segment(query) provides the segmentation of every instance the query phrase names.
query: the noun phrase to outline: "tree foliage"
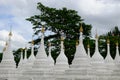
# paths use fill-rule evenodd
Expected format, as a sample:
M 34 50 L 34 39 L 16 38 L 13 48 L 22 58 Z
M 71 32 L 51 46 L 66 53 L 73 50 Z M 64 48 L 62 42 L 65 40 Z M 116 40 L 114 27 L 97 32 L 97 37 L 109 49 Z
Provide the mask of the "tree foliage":
M 116 53 L 116 44 L 117 42 L 120 43 L 120 39 L 119 34 L 120 36 L 120 31 L 118 27 L 116 25 L 113 30 L 110 31 L 106 34 L 101 35 L 99 41 L 100 39 L 100 47 L 99 45 L 100 49 L 100 52 L 104 57 L 105 58 L 107 54 L 106 55 L 107 51 L 107 47 L 106 40 L 109 39 L 110 41 L 110 51 L 111 55 L 113 58 L 114 60 Z M 119 47 L 120 47 L 120 46 L 119 45 Z
M 65 33 L 64 34 L 66 37 L 64 41 L 65 54 L 68 58 L 70 64 L 72 60 L 73 59 L 76 48 L 75 45 L 76 47 L 76 40 L 80 39 L 79 38 L 79 31 L 81 21 L 84 24 L 82 24 L 84 32 L 83 31 L 84 38 L 85 38 L 91 35 L 91 30 L 92 26 L 84 23 L 83 21 L 84 20 L 80 18 L 82 17 L 78 15 L 77 11 L 73 10 L 70 10 L 66 8 L 59 9 L 53 8 L 48 7 L 40 3 L 37 4 L 37 9 L 41 12 L 39 13 L 41 14 L 32 16 L 29 18 L 26 19 L 32 23 L 34 27 L 33 28 L 35 32 L 35 35 L 38 35 L 39 34 L 42 27 L 44 26 L 45 30 L 45 31 L 49 31 L 53 34 L 48 33 L 50 34 L 47 36 L 45 36 L 45 45 L 47 46 L 48 41 L 50 41 L 51 42 L 53 47 L 52 51 L 52 55 L 55 61 L 60 52 L 60 39 L 61 33 Z M 37 37 L 39 38 L 35 40 L 36 45 L 38 42 L 39 44 L 40 38 L 41 37 Z

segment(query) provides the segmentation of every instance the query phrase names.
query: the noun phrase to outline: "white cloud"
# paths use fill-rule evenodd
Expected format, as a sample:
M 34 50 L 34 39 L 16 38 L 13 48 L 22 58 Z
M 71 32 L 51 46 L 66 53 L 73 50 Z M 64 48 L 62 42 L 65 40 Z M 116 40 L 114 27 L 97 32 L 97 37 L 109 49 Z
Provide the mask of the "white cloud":
M 9 7 L 10 11 L 9 15 L 10 13 L 17 17 L 22 18 L 28 17 L 37 13 L 37 11 L 36 7 L 37 3 L 39 0 L 1 0 L 0 3 L 0 5 L 7 6 Z
M 23 36 L 16 32 L 11 33 L 13 34 L 12 39 L 12 49 L 17 49 L 21 47 L 25 47 L 25 45 L 27 42 L 27 40 L 26 39 L 22 37 Z M 6 40 L 7 41 L 9 37 L 8 38 L 9 31 L 5 30 L 0 30 L 0 37 L 1 35 L 0 40 L 0 53 L 5 45 Z
M 76 4 L 78 4 L 78 8 L 82 11 L 82 13 L 86 14 L 97 15 L 95 14 L 100 14 L 100 11 L 101 13 L 103 6 L 104 8 L 104 5 L 100 3 L 95 0 L 78 0 L 80 1 Z
M 0 0 L 0 6 L 2 6 L 0 14 L 1 12 L 2 16 L 4 14 L 12 16 L 11 18 L 6 17 L 5 19 L 0 19 L 0 29 L 7 29 L 7 31 L 12 24 L 13 29 L 15 30 L 12 30 L 17 32 L 24 37 L 29 41 L 33 32 L 32 31 L 32 27 L 31 23 L 25 20 L 27 18 L 35 14 L 37 14 L 36 6 L 37 2 L 37 0 L 36 1 L 32 0 L 27 1 L 29 0 L 5 0 L 7 1 L 3 0 Z
M 119 18 L 120 10 L 119 12 L 120 5 L 120 1 L 118 0 L 114 1 L 116 0 L 73 0 L 75 1 L 71 0 L 67 1 L 63 0 L 65 1 L 61 0 L 51 0 L 49 1 L 45 0 L 41 0 L 42 3 L 48 6 L 53 7 L 59 8 L 66 7 L 70 9 L 74 9 L 74 10 L 78 11 L 79 15 L 84 19 L 86 23 L 91 24 L 92 24 L 93 27 L 92 32 L 94 37 L 95 30 L 98 29 L 99 34 L 103 34 L 109 31 L 115 26 L 117 25 L 120 29 L 120 16 Z M 58 5 L 55 5 L 56 4 Z

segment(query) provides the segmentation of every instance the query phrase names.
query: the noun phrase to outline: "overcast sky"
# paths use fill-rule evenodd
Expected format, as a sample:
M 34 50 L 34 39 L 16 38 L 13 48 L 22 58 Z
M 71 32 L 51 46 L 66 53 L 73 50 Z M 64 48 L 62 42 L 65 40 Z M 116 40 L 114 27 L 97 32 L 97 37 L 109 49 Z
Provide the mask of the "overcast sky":
M 67 7 L 69 9 L 73 9 L 79 12 L 77 13 L 83 18 L 85 23 L 90 24 L 93 26 L 92 32 L 92 36 L 94 36 L 95 31 L 97 28 L 98 33 L 101 34 L 105 33 L 110 30 L 115 27 L 113 26 L 118 26 L 120 29 L 120 0 L 0 0 L 0 52 L 2 52 L 2 50 L 8 37 L 9 29 L 10 31 L 10 26 L 12 26 L 13 36 L 12 38 L 13 42 L 13 49 L 16 49 L 20 47 L 24 47 L 29 40 L 31 40 L 32 32 L 33 34 L 32 28 L 32 24 L 29 22 L 25 20 L 27 18 L 36 14 L 39 14 L 39 12 L 36 8 L 37 2 L 40 2 L 47 6 L 57 8 Z

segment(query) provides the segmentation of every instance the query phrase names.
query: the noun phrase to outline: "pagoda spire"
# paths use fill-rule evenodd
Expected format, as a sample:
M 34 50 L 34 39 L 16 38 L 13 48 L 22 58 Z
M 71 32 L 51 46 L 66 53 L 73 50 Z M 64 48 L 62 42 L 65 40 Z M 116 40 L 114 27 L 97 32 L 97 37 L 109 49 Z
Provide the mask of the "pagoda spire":
M 81 22 L 80 31 L 79 43 L 83 46 L 83 29 L 82 24 Z
M 51 55 L 51 45 L 50 41 L 48 45 L 49 47 L 49 51 L 48 60 L 51 65 L 54 66 L 54 61 Z
M 107 55 L 105 59 L 105 61 L 109 63 L 109 62 L 113 62 L 113 58 L 111 57 L 110 50 L 110 41 L 111 40 L 107 39 Z
M 82 24 L 81 22 L 80 28 L 79 32 L 80 31 L 79 43 L 79 45 L 77 41 L 77 45 L 79 46 L 76 46 L 76 52 L 75 57 L 77 57 L 81 55 L 86 56 L 87 56 L 86 52 L 83 45 L 83 31 Z M 79 53 L 79 51 L 80 50 L 83 52 Z M 73 61 L 74 61 L 74 60 L 73 59 Z
M 33 36 L 32 36 L 31 49 L 31 54 L 29 58 L 28 57 L 28 61 L 30 61 L 30 62 L 35 60 L 34 51 L 34 43 Z
M 76 48 L 79 44 L 79 40 L 76 40 Z
M 11 38 L 12 34 L 12 27 L 10 27 L 9 37 L 10 36 Z
M 24 56 L 24 63 L 28 62 L 27 61 L 27 47 L 25 47 L 24 52 L 25 53 Z
M 12 31 L 10 28 L 10 31 L 8 35 L 9 38 L 6 44 L 6 48 L 3 54 L 3 56 L 0 66 L 0 71 L 1 71 L 0 75 L 4 77 L 3 80 L 5 77 L 9 79 L 8 80 L 11 78 L 14 78 L 13 74 L 14 76 L 13 72 L 14 73 L 16 69 L 16 63 L 15 63 L 13 54 L 12 49 L 12 44 L 11 43 L 12 39 L 11 41 L 12 35 Z M 1 75 L 1 73 L 2 73 L 2 74 Z M 1 78 L 2 78 L 2 77 L 1 76 Z
M 11 28 L 8 36 L 9 38 L 7 42 L 6 40 L 6 47 L 5 51 L 3 55 L 3 59 L 2 60 L 10 59 L 10 60 L 14 61 L 14 58 L 12 50 L 11 42 L 12 32 L 12 31 Z
M 92 59 L 93 59 L 97 60 L 95 59 L 99 60 L 103 60 L 103 58 L 100 53 L 98 47 L 98 38 L 99 38 L 97 33 L 96 31 L 95 40 L 95 52 L 92 57 Z
M 120 61 L 119 48 L 119 44 L 120 43 L 116 42 L 116 53 L 114 61 L 115 65 L 112 75 L 116 75 L 111 78 L 114 80 L 115 80 L 117 76 L 120 80 L 119 73 L 120 75 Z
M 8 45 L 7 40 L 3 49 L 3 55 L 4 53 L 5 52 Z
M 107 68 L 107 73 L 109 77 L 108 76 L 108 80 L 112 78 L 114 80 L 115 80 L 118 75 L 115 74 L 120 74 L 118 71 L 119 69 L 115 64 L 115 63 L 110 53 L 110 41 L 111 40 L 107 39 L 107 55 L 105 59 L 105 63 Z M 115 75 L 117 76 L 114 76 Z
M 83 45 L 83 31 L 82 24 L 81 23 L 80 28 L 79 32 L 80 30 L 79 44 L 79 46 L 77 42 L 78 47 L 77 45 L 76 47 L 76 50 L 73 61 L 72 60 L 72 65 L 69 66 L 71 67 L 67 70 L 66 70 L 64 75 L 68 77 L 64 77 L 62 78 L 67 80 L 68 79 L 78 80 L 76 79 L 80 80 L 84 80 L 84 79 L 88 80 L 93 78 L 92 74 L 91 76 L 92 72 L 91 66 L 89 61 L 90 61 L 87 54 Z
M 3 54 L 6 50 L 6 45 L 3 49 Z
M 11 57 L 11 59 L 15 59 L 14 58 L 12 50 L 11 42 L 12 32 L 12 27 L 10 27 L 9 37 L 8 44 L 8 51 L 11 53 L 9 53 Z
M 33 66 L 34 62 L 36 59 L 34 55 L 34 43 L 33 36 L 32 36 L 31 49 L 31 54 L 27 61 L 27 64 L 23 67 L 25 68 L 24 71 L 25 74 L 28 74 L 29 72 L 30 71 L 34 68 L 32 68 L 34 65 Z
M 65 37 L 61 36 L 61 45 L 60 43 L 61 46 L 60 53 L 57 59 L 56 60 L 56 64 L 60 64 L 60 63 L 68 65 L 68 60 L 64 53 L 64 44 L 63 46 L 64 42 L 64 38 Z
M 92 68 L 94 72 L 94 75 L 96 75 L 96 79 L 99 80 L 103 77 L 104 77 L 105 74 L 102 73 L 106 73 L 106 67 L 104 61 L 104 59 L 101 55 L 98 48 L 98 41 L 99 37 L 96 31 L 95 40 L 95 51 L 91 59 Z
M 36 59 L 40 59 L 41 57 L 45 59 L 47 59 L 47 57 L 44 45 L 44 32 L 45 30 L 43 26 L 41 32 L 42 33 L 41 37 L 40 48 L 39 47 L 38 52 L 36 56 Z
M 83 32 L 82 22 L 80 25 L 80 30 L 78 31 L 82 32 Z
M 68 70 L 69 68 L 68 60 L 64 52 L 64 38 L 61 34 L 61 41 L 60 46 L 61 46 L 60 50 L 60 54 L 58 56 L 56 60 L 56 63 L 54 69 L 54 73 L 56 78 L 63 75 L 61 74 L 64 74 L 65 70 Z
M 43 26 L 41 32 L 42 33 L 41 37 L 40 46 L 38 49 L 37 56 L 36 54 L 36 59 L 34 61 L 32 66 L 32 70 L 28 70 L 26 73 L 28 74 L 26 75 L 32 74 L 32 77 L 34 77 L 38 80 L 40 79 L 41 80 L 43 79 L 48 71 L 50 71 L 51 67 L 50 69 L 50 65 L 48 65 L 48 58 L 45 50 L 44 41 L 44 32 L 45 30 Z M 42 75 L 39 75 L 40 74 Z M 39 76 L 36 76 L 37 75 Z
M 98 50 L 99 52 L 98 47 L 98 37 L 99 39 L 97 32 L 95 37 L 96 41 L 95 39 L 96 45 L 95 43 L 96 46 L 95 48 L 97 52 Z
M 113 73 L 113 76 L 115 72 L 112 72 L 116 69 L 117 69 L 114 62 L 113 58 L 111 57 L 110 50 L 110 41 L 111 40 L 107 39 L 107 55 L 105 59 L 105 64 L 107 68 L 106 67 L 107 73 L 108 74 L 107 77 L 109 76 L 110 78 L 112 75 Z

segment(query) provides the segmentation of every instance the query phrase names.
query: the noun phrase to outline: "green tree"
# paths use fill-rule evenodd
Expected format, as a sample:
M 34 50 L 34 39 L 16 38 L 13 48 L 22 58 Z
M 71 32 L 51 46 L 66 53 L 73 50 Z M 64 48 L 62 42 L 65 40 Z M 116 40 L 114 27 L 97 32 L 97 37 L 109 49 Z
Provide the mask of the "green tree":
M 115 25 L 114 29 L 113 29 L 106 34 L 101 35 L 99 41 L 100 39 L 100 47 L 99 45 L 100 49 L 100 52 L 104 57 L 105 58 L 107 54 L 106 55 L 107 51 L 107 45 L 106 40 L 109 39 L 110 41 L 110 51 L 111 55 L 113 58 L 114 60 L 116 53 L 116 44 L 117 42 L 120 43 L 120 39 L 119 34 L 120 36 L 120 31 L 118 27 L 116 26 Z M 120 46 L 119 45 L 119 47 L 120 47 Z
M 91 35 L 91 30 L 92 26 L 84 23 L 80 16 L 78 15 L 77 11 L 73 10 L 69 10 L 66 8 L 59 9 L 53 8 L 48 7 L 40 3 L 37 4 L 37 9 L 41 12 L 39 13 L 41 14 L 32 16 L 29 18 L 26 19 L 32 23 L 34 27 L 33 28 L 35 32 L 35 35 L 38 35 L 40 32 L 42 27 L 44 26 L 45 30 L 46 31 L 50 31 L 49 35 L 47 37 L 45 34 L 45 43 L 46 47 L 49 41 L 50 41 L 54 47 L 52 50 L 52 55 L 55 61 L 60 52 L 60 39 L 61 33 L 65 33 L 64 34 L 66 37 L 64 41 L 65 53 L 65 54 L 68 58 L 70 65 L 71 63 L 71 62 L 74 56 L 74 54 L 76 50 L 76 40 L 80 39 L 79 38 L 79 31 L 81 21 L 82 23 L 82 24 L 84 32 L 83 31 L 84 38 L 85 38 Z M 39 38 L 35 40 L 35 44 L 38 44 L 40 40 L 40 37 L 37 37 Z M 47 46 L 46 48 L 48 48 Z M 50 34 L 51 33 L 53 34 Z

